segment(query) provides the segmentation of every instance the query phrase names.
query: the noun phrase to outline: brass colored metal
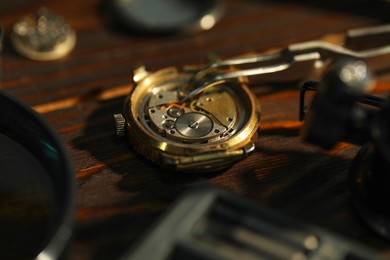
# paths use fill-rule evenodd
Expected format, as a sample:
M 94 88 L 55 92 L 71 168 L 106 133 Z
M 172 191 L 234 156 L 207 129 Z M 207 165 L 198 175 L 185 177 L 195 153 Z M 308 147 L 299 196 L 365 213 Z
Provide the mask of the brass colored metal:
M 139 153 L 154 162 L 162 166 L 180 171 L 193 171 L 202 172 L 219 170 L 230 166 L 236 161 L 244 158 L 254 150 L 254 142 L 257 138 L 260 122 L 260 107 L 257 99 L 243 82 L 238 79 L 233 79 L 216 82 L 200 95 L 186 102 L 179 102 L 181 86 L 187 82 L 194 74 L 171 67 L 152 73 L 147 72 L 143 67 L 139 67 L 134 73 L 135 85 L 125 103 L 123 114 L 126 121 L 126 133 L 130 142 Z
M 227 128 L 232 127 L 235 123 L 236 119 L 237 109 L 235 104 L 236 102 L 231 95 L 226 92 L 207 92 L 198 97 L 197 102 L 193 102 L 195 108 L 202 110 L 208 113 L 213 115 L 215 120 L 218 120 L 219 123 Z

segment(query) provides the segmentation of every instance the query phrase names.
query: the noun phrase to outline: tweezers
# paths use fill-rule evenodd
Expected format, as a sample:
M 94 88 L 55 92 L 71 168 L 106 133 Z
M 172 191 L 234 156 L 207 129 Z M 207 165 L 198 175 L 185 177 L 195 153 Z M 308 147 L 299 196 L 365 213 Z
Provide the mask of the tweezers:
M 330 43 L 323 40 L 318 40 L 292 44 L 278 52 L 271 54 L 260 54 L 223 60 L 218 60 L 200 68 L 187 82 L 180 87 L 181 98 L 180 102 L 184 102 L 201 93 L 216 83 L 238 78 L 245 79 L 248 83 L 252 85 L 268 83 L 295 82 L 318 79 L 328 64 L 342 58 L 351 58 L 363 60 L 369 67 L 371 71 L 377 72 L 390 67 L 390 24 L 350 30 L 345 33 L 344 38 L 344 43 L 340 45 Z

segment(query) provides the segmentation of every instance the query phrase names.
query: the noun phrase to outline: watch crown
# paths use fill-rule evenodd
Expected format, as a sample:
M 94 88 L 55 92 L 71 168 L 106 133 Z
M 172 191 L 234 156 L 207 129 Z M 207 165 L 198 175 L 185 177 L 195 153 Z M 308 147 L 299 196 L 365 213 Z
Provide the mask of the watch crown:
M 114 114 L 113 117 L 114 117 L 115 125 L 115 130 L 116 136 L 121 137 L 123 137 L 125 134 L 125 125 L 126 121 L 123 115 L 121 114 Z

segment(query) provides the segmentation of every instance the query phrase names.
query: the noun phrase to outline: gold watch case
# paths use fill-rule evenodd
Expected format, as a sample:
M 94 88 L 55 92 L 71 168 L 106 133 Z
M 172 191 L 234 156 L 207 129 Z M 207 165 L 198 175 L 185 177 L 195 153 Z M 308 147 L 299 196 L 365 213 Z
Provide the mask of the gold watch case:
M 166 68 L 153 73 L 146 71 L 144 67 L 139 67 L 133 72 L 134 85 L 125 101 L 122 114 L 114 114 L 117 135 L 126 137 L 137 152 L 160 166 L 180 171 L 210 172 L 227 168 L 237 161 L 245 157 L 256 148 L 254 142 L 257 138 L 260 124 L 260 106 L 257 99 L 245 84 L 245 79 L 241 78 L 225 80 L 214 82 L 204 91 L 184 102 L 180 102 L 181 89 L 195 73 L 190 70 L 179 71 L 176 67 Z

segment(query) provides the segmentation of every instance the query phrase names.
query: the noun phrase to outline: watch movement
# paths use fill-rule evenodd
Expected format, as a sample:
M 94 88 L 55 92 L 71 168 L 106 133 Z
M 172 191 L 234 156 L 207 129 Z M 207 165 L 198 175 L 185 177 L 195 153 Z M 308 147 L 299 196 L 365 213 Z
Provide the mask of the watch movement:
M 114 115 L 117 136 L 126 136 L 136 151 L 155 163 L 167 168 L 183 171 L 199 171 L 204 172 L 222 169 L 245 157 L 254 150 L 260 122 L 260 107 L 257 99 L 247 87 L 243 78 L 239 78 L 213 81 L 205 84 L 201 91 L 197 91 L 196 95 L 185 96 L 184 90 L 196 73 L 190 69 L 180 71 L 174 67 L 167 68 L 151 73 L 146 71 L 144 67 L 139 67 L 134 72 L 134 85 L 124 104 L 123 113 Z

